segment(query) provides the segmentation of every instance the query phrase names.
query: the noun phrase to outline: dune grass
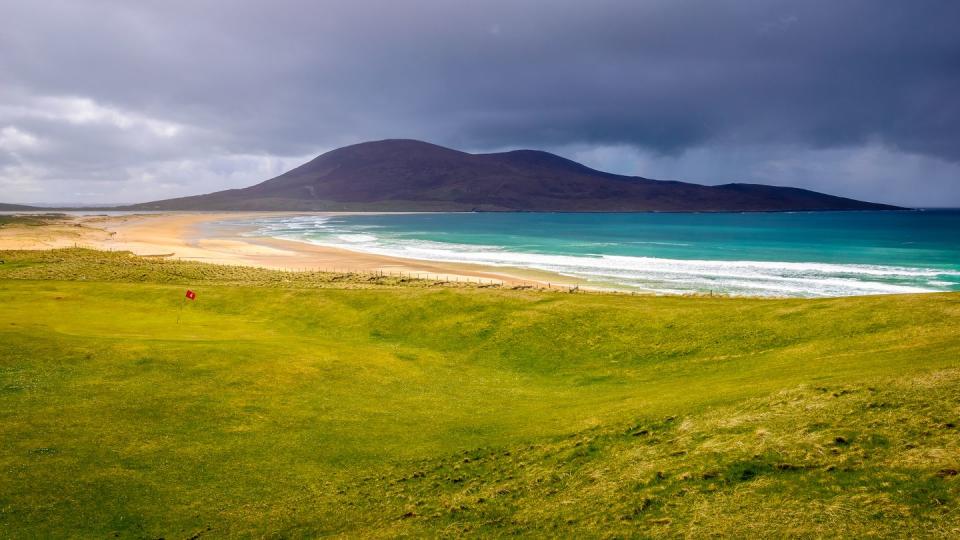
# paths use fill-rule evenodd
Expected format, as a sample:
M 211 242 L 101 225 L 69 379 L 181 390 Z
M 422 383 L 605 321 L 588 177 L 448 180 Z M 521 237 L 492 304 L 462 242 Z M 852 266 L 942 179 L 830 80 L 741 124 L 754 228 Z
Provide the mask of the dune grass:
M 0 252 L 0 511 L 0 537 L 372 536 L 566 536 L 589 537 L 703 536 L 772 537 L 957 536 L 960 532 L 960 294 L 940 294 L 809 300 L 647 297 L 430 286 L 429 282 L 374 277 L 278 272 L 141 258 L 83 250 Z M 199 298 L 184 305 L 183 292 L 189 285 Z
M 456 286 L 472 287 L 477 284 L 417 279 L 412 277 L 369 273 L 342 273 L 319 271 L 280 271 L 246 266 L 200 263 L 155 256 L 138 257 L 126 252 L 103 251 L 83 248 L 68 248 L 37 251 L 0 251 L 0 260 L 5 256 L 2 279 L 15 279 L 132 282 L 194 284 L 210 283 L 223 285 L 295 288 L 316 288 L 320 287 L 355 288 L 402 285 L 419 287 Z
M 0 228 L 5 227 L 21 226 L 38 227 L 45 226 L 58 221 L 62 221 L 66 216 L 65 214 L 53 213 L 46 213 L 44 214 L 22 214 L 0 215 Z

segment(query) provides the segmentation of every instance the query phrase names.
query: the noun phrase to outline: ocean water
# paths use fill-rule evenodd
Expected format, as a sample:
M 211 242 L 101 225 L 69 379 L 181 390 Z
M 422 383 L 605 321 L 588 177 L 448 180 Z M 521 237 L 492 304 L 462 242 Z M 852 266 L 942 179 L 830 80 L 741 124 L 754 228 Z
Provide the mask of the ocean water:
M 960 210 L 930 210 L 922 211 L 682 214 L 676 213 L 603 214 L 527 213 L 469 213 L 329 216 L 313 215 L 255 220 L 252 234 L 289 239 L 377 254 L 425 260 L 461 262 L 544 270 L 582 279 L 597 286 L 669 294 L 712 292 L 731 295 L 811 297 L 946 291 L 960 291 Z

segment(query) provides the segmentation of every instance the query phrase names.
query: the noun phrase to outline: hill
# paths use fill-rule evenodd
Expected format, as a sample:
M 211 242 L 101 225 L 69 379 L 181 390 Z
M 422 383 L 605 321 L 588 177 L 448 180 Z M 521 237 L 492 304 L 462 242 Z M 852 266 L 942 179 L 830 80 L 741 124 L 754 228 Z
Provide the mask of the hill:
M 282 175 L 248 188 L 134 205 L 130 209 L 165 210 L 295 210 L 508 211 L 622 212 L 641 211 L 790 211 L 813 210 L 882 210 L 896 207 L 837 197 L 802 189 L 751 184 L 702 185 L 624 176 L 602 172 L 547 152 L 527 150 L 485 154 L 471 154 L 415 140 L 386 140 L 359 144 L 330 151 Z
M 46 210 L 41 208 L 31 206 L 11 204 L 0 203 L 0 211 L 29 211 Z
M 960 369 L 960 294 L 936 294 L 797 300 L 581 294 L 442 286 L 370 276 L 279 272 L 73 249 L 0 253 L 0 438 L 0 525 L 6 538 L 87 537 L 579 537 L 950 538 L 960 534 Z M 183 305 L 186 286 L 198 292 L 197 300 Z

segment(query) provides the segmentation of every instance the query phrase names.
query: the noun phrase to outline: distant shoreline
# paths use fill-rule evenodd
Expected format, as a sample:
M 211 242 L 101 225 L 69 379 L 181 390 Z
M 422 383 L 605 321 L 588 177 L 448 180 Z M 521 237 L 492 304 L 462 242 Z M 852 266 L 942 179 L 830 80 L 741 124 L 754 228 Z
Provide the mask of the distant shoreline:
M 820 258 L 806 246 L 808 258 L 768 258 L 765 252 L 749 252 L 758 230 L 767 232 L 766 240 L 779 242 L 782 227 L 762 225 L 768 221 L 789 223 L 825 220 L 859 223 L 873 218 L 854 216 L 839 218 L 835 212 L 791 212 L 795 214 L 835 214 L 831 216 L 762 217 L 738 216 L 744 212 L 725 213 L 723 218 L 684 212 L 688 217 L 661 217 L 614 218 L 612 231 L 596 232 L 593 217 L 561 217 L 559 213 L 516 213 L 514 217 L 455 212 L 167 212 L 161 213 L 101 212 L 90 215 L 40 218 L 43 226 L 0 227 L 0 249 L 46 249 L 79 246 L 159 257 L 272 269 L 401 274 L 441 281 L 452 280 L 634 292 L 665 295 L 710 294 L 756 297 L 811 297 L 934 292 L 957 289 L 958 267 L 937 266 L 936 260 L 884 259 L 866 257 Z M 635 223 L 629 233 L 650 236 L 643 227 L 679 222 L 708 228 L 731 222 L 745 244 L 706 244 L 693 248 L 659 247 L 694 245 L 671 243 L 671 238 L 649 238 L 647 242 L 626 241 L 623 246 L 608 249 L 605 239 L 622 237 L 620 221 Z M 518 249 L 500 249 L 498 240 L 490 240 L 478 250 L 470 248 L 473 223 L 505 223 L 530 235 Z M 581 227 L 585 219 L 596 237 L 575 238 L 573 244 L 598 247 L 553 250 L 552 227 Z M 879 222 L 926 219 L 922 211 L 894 211 Z M 421 241 L 405 240 L 406 226 L 422 222 Z M 367 235 L 365 222 L 387 227 L 384 238 Z M 623 252 L 627 244 L 658 244 L 658 247 Z M 930 210 L 928 218 L 940 223 L 937 210 Z M 887 246 L 895 252 L 913 241 Z M 513 233 L 505 235 L 502 246 L 510 246 Z M 454 238 L 462 232 L 467 235 L 462 246 Z M 833 228 L 838 235 L 847 234 L 848 228 Z M 441 227 L 436 236 L 430 236 L 430 227 Z M 732 250 L 741 258 L 723 257 Z M 338 215 L 355 217 L 329 221 Z M 706 253 L 689 252 L 707 247 Z
M 131 209 L 127 206 L 103 207 L 48 207 L 28 206 L 6 209 L 0 204 L 0 215 L 23 214 L 46 214 L 64 213 L 70 215 L 105 215 L 172 214 L 250 214 L 255 215 L 288 214 L 300 215 L 315 214 L 338 215 L 421 214 L 477 213 L 500 214 L 520 213 L 525 214 L 596 214 L 600 215 L 619 214 L 780 214 L 803 213 L 886 213 L 926 211 L 960 211 L 960 207 L 909 207 L 874 209 L 745 210 L 657 210 L 611 211 L 596 210 L 590 211 L 542 210 L 312 210 L 237 210 L 223 209 L 197 210 Z
M 243 236 L 244 229 L 224 223 L 236 219 L 276 216 L 380 214 L 409 214 L 413 212 L 127 212 L 122 215 L 97 215 L 95 210 L 93 215 L 73 216 L 48 226 L 0 229 L 0 249 L 26 250 L 63 248 L 76 246 L 117 251 L 129 251 L 140 256 L 160 256 L 220 264 L 242 265 L 282 270 L 324 270 L 348 272 L 375 272 L 412 274 L 429 279 L 502 282 L 508 284 L 548 284 L 564 286 L 580 285 L 583 281 L 543 271 L 397 258 L 285 239 Z M 15 214 L 37 213 L 33 212 L 11 212 Z

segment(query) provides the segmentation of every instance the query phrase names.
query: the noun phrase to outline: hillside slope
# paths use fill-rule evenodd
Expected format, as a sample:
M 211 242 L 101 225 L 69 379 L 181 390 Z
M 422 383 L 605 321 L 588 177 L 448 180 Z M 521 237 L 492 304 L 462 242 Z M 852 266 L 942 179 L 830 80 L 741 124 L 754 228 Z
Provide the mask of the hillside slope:
M 0 203 L 0 211 L 34 211 L 41 210 L 41 208 L 23 205 L 10 204 Z
M 248 188 L 134 205 L 132 209 L 169 210 L 287 210 L 528 211 L 772 211 L 805 210 L 871 210 L 895 208 L 794 188 L 741 184 L 711 186 L 624 176 L 602 172 L 546 152 L 526 150 L 487 154 L 471 154 L 415 140 L 386 140 L 359 144 L 330 151 L 282 175 Z

